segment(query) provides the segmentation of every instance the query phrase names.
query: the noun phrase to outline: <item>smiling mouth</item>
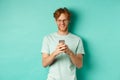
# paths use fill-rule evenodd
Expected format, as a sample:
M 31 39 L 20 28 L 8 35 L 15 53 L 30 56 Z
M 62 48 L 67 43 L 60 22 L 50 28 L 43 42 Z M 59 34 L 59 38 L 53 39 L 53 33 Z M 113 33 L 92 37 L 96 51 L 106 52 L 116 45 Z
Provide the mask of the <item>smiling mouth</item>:
M 65 29 L 67 27 L 64 26 L 60 26 L 61 29 Z

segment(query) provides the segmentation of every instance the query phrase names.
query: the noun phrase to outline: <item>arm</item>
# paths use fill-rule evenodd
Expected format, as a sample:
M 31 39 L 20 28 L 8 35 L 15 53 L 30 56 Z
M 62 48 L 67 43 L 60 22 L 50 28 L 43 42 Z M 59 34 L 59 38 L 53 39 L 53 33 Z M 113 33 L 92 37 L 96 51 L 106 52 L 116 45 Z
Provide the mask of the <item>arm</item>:
M 45 68 L 46 67 L 52 64 L 55 59 L 55 57 L 61 53 L 63 53 L 63 49 L 60 47 L 64 46 L 62 44 L 58 44 L 58 45 L 53 53 L 49 54 L 45 53 L 42 53 L 42 64 Z
M 51 64 L 52 64 L 52 63 L 55 59 L 55 54 L 53 53 L 50 55 L 46 53 L 42 53 L 42 64 L 45 68 L 46 67 Z
M 65 47 L 66 47 L 64 52 L 69 55 L 70 58 L 72 62 L 77 68 L 81 68 L 82 66 L 83 58 L 82 54 L 78 53 L 79 54 L 74 54 L 68 47 L 66 44 Z
M 83 59 L 82 61 L 83 57 L 82 54 L 76 54 L 76 55 L 71 51 L 69 54 L 69 56 L 72 62 L 77 68 L 81 68 L 82 67 L 82 63 Z

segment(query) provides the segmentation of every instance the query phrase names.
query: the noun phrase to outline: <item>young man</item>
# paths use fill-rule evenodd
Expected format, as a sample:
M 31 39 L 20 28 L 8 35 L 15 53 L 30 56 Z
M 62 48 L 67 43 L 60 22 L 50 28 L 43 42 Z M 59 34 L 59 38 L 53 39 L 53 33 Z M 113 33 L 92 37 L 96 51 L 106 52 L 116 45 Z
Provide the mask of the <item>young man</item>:
M 68 27 L 70 22 L 71 15 L 67 8 L 60 8 L 55 11 L 54 16 L 56 23 L 57 23 L 58 31 L 54 33 L 52 33 L 44 37 L 42 47 L 42 63 L 44 67 L 50 66 L 49 67 L 49 71 L 47 80 L 77 80 L 76 75 L 76 67 L 79 68 L 83 67 L 82 66 L 83 58 L 84 51 L 82 41 L 79 37 L 73 34 L 68 31 Z

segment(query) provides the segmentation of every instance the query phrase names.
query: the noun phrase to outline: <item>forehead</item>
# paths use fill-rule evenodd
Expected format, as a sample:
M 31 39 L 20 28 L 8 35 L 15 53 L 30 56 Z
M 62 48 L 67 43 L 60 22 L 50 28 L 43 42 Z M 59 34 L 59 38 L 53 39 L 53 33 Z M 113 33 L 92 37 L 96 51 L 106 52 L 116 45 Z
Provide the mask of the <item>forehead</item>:
M 67 19 L 67 15 L 63 13 L 57 18 L 59 19 L 63 19 L 61 20 L 66 19 Z

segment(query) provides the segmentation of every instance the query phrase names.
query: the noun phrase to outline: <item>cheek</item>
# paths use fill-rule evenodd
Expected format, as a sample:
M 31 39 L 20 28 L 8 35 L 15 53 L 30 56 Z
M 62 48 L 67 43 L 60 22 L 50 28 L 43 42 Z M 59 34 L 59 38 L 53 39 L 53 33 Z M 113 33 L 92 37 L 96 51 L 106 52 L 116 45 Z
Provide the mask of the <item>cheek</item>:
M 57 23 L 58 26 L 61 26 L 59 25 L 61 24 Z
M 61 23 L 57 23 L 58 27 L 59 26 L 63 25 Z

